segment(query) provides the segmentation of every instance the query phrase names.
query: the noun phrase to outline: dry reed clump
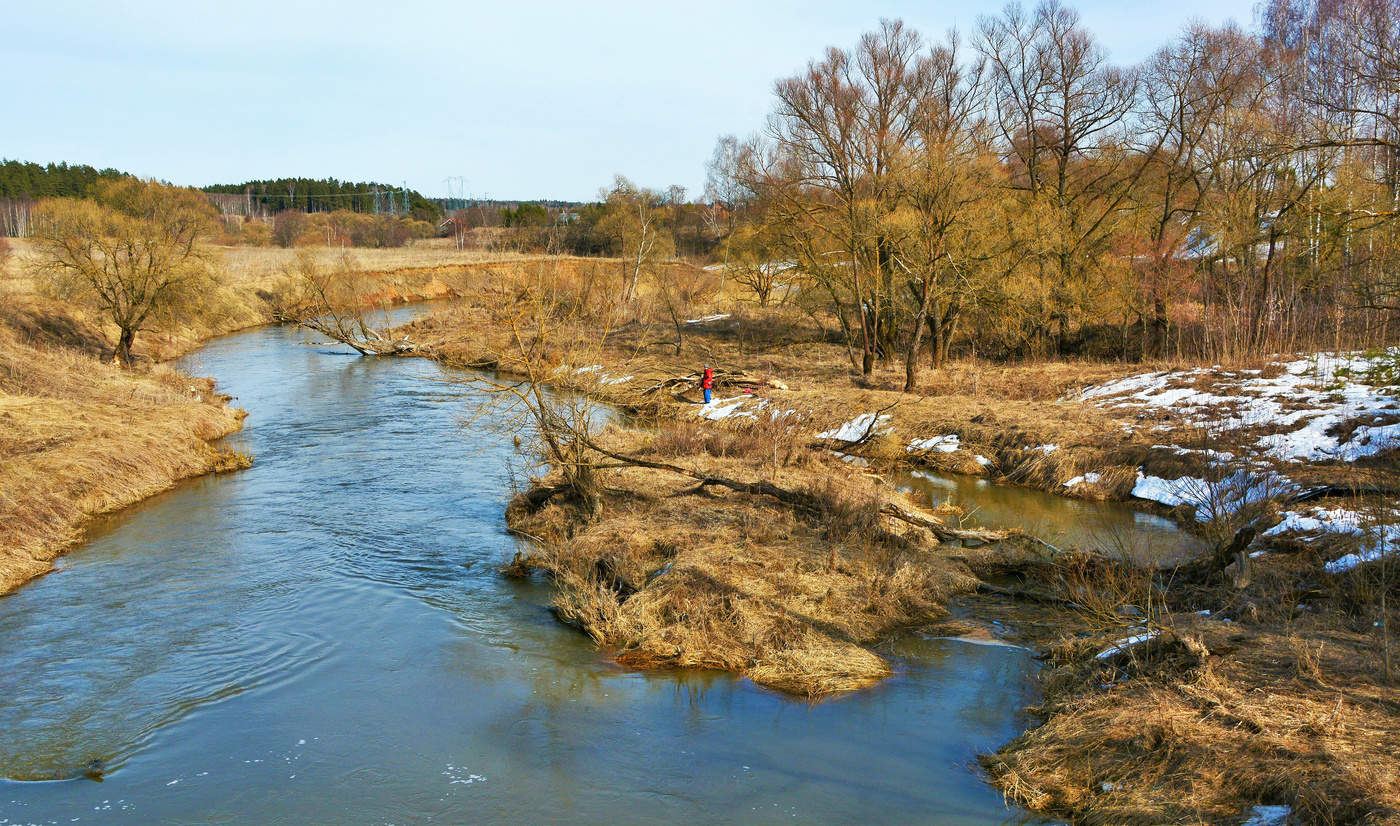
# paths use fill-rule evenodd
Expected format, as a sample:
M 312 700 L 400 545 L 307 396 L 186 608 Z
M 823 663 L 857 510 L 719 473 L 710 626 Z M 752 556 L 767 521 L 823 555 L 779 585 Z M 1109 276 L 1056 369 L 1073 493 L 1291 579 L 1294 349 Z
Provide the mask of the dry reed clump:
M 1393 759 L 1400 742 L 1397 710 L 1373 669 L 1356 657 L 1358 639 L 1335 633 L 1303 643 L 1299 637 L 1196 618 L 1182 619 L 1184 626 L 1108 660 L 1094 659 L 1096 644 L 1076 640 L 1052 650 L 1045 682 L 1046 702 L 1038 711 L 1047 721 L 982 761 L 997 785 L 1015 802 L 1078 822 L 1114 824 L 1201 823 L 1239 824 L 1252 805 L 1286 805 L 1292 807 L 1291 824 L 1400 823 L 1400 766 Z
M 599 481 L 606 493 L 601 517 L 581 525 L 565 503 L 547 501 L 532 509 L 520 499 L 507 518 L 511 528 L 546 540 L 515 565 L 542 571 L 554 582 L 556 614 L 611 649 L 619 663 L 642 668 L 700 667 L 727 670 L 779 691 L 814 698 L 867 686 L 890 675 L 889 665 L 868 647 L 902 627 L 938 619 L 951 595 L 971 591 L 977 583 L 964 567 L 941 556 L 920 536 L 895 534 L 877 514 L 883 492 L 876 483 L 837 463 L 818 458 L 778 467 L 782 486 L 810 492 L 821 503 L 821 513 L 800 513 L 765 496 L 697 491 L 692 481 L 667 472 L 635 467 L 607 470 Z M 697 449 L 686 457 L 691 465 L 731 477 L 751 475 L 753 465 L 745 457 L 717 457 Z M 622 444 L 637 438 L 636 434 L 614 431 L 608 436 Z
M 0 319 L 0 594 L 48 571 L 52 560 L 79 537 L 82 523 L 91 516 L 117 509 L 164 489 L 180 479 L 217 469 L 246 465 L 247 457 L 208 443 L 238 429 L 243 412 L 228 407 L 208 380 L 192 379 L 163 367 L 144 374 L 117 369 L 76 351 L 26 343 Z

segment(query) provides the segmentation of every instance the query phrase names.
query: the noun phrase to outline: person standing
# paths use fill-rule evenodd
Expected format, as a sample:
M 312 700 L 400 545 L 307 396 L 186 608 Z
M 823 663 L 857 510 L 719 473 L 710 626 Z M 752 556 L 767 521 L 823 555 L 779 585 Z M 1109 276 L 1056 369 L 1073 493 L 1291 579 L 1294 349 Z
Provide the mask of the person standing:
M 714 378 L 714 371 L 707 363 L 703 371 L 701 385 L 705 404 L 710 404 L 711 400 Z

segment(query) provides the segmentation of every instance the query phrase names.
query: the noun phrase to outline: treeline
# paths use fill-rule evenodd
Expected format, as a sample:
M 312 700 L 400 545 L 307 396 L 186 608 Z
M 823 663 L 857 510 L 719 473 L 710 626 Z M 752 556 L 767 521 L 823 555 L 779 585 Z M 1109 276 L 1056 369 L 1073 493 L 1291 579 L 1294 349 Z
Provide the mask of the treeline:
M 60 163 L 39 164 L 31 162 L 4 160 L 0 162 L 0 198 L 24 200 L 35 200 L 48 197 L 84 197 L 91 193 L 94 185 L 100 180 L 115 180 L 131 176 L 116 169 L 98 169 L 88 165 Z
M 901 358 L 912 387 L 920 361 L 938 364 L 955 349 L 1008 358 L 1065 355 L 1242 357 L 1278 351 L 1394 342 L 1400 307 L 1400 0 L 1270 0 L 1261 10 L 1258 31 L 1190 25 L 1139 66 L 1115 66 L 1075 12 L 1050 0 L 1029 11 L 1013 4 L 999 15 L 981 18 L 965 42 L 954 33 L 930 45 L 900 21 L 885 21 L 849 50 L 833 49 L 778 85 L 767 131 L 746 141 L 722 138 L 710 167 L 711 220 L 723 242 L 717 256 L 762 299 L 783 295 L 833 315 L 849 343 L 853 365 L 867 374 L 879 360 Z
M 354 213 L 399 215 L 423 221 L 437 222 L 442 217 L 437 203 L 412 190 L 373 182 L 344 182 L 336 179 L 280 178 L 248 181 L 238 184 L 222 184 L 204 187 L 202 191 L 223 197 L 216 199 L 216 205 L 226 214 L 259 217 L 293 210 L 307 213 L 346 211 Z
M 611 187 L 600 192 L 600 202 L 581 204 L 553 202 L 527 202 L 493 208 L 491 204 L 478 204 L 454 211 L 444 224 L 446 233 L 456 238 L 460 247 L 485 242 L 498 247 L 527 252 L 548 252 L 584 256 L 622 257 L 626 243 L 624 226 L 641 219 L 667 237 L 665 245 L 671 254 L 694 258 L 711 256 L 721 240 L 712 205 L 688 202 L 684 187 L 673 186 L 662 192 L 641 188 L 620 176 Z M 481 230 L 500 230 L 486 234 Z
M 43 165 L 31 162 L 4 160 L 0 162 L 0 237 L 22 237 L 29 234 L 32 202 L 42 198 L 57 197 L 79 198 L 88 196 L 99 181 L 119 180 L 131 176 L 116 169 L 97 169 L 88 165 L 70 165 L 66 163 L 50 163 Z

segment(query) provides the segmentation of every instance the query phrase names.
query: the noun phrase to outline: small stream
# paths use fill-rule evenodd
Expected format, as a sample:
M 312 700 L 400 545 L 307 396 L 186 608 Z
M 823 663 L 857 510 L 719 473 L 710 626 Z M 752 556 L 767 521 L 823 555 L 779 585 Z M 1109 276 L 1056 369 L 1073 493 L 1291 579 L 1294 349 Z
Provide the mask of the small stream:
M 974 757 L 1009 740 L 1030 724 L 1022 709 L 1034 701 L 1034 660 L 1026 650 L 907 635 L 886 647 L 898 675 L 872 689 L 811 706 L 715 673 L 637 673 L 613 666 L 583 635 L 554 621 L 545 585 L 504 579 L 494 570 L 514 549 L 502 520 L 510 443 L 465 433 L 460 423 L 479 407 L 471 390 L 428 380 L 455 374 L 427 360 L 363 359 L 292 328 L 266 327 L 218 339 L 184 361 L 186 370 L 214 377 L 251 415 L 237 440 L 257 456 L 250 471 L 194 480 L 101 522 L 55 571 L 0 601 L 0 823 L 495 822 L 932 822 L 961 825 L 1024 822 L 978 775 Z M 87 767 L 101 768 L 103 783 L 83 777 Z
M 998 485 L 980 477 L 938 474 L 918 469 L 900 469 L 884 474 L 892 483 L 928 508 L 947 502 L 963 509 L 970 524 L 997 529 L 1018 528 L 1057 547 L 1089 550 L 1134 561 L 1139 564 L 1153 565 L 1196 557 L 1208 550 L 1206 541 L 1180 530 L 1171 519 L 1119 502 L 1102 502 L 1072 499 L 1032 488 Z

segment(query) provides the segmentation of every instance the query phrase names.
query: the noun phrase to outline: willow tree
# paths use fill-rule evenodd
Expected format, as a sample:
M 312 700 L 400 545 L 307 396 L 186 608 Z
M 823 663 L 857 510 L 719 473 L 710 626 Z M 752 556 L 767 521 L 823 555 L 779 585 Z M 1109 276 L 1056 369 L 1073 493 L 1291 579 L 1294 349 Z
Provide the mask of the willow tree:
M 203 242 L 216 220 L 216 213 L 203 193 L 150 181 L 127 179 L 99 182 L 91 200 L 52 199 L 39 202 L 33 216 L 35 264 L 56 296 L 91 305 L 118 329 L 114 360 L 128 366 L 136 334 L 158 320 L 168 319 L 194 303 L 211 284 L 209 264 Z
M 789 229 L 795 261 L 830 293 L 849 340 L 848 310 L 858 317 L 862 374 L 870 375 L 875 358 L 890 354 L 897 334 L 892 307 L 894 278 L 889 242 L 882 232 L 884 221 L 896 208 L 895 180 L 905 148 L 916 139 L 918 105 L 931 91 L 932 71 L 919 34 L 899 21 L 882 20 L 879 30 L 865 34 L 852 51 L 830 48 L 823 60 L 810 63 L 804 73 L 778 82 L 769 131 L 775 157 L 763 167 L 756 187 Z

